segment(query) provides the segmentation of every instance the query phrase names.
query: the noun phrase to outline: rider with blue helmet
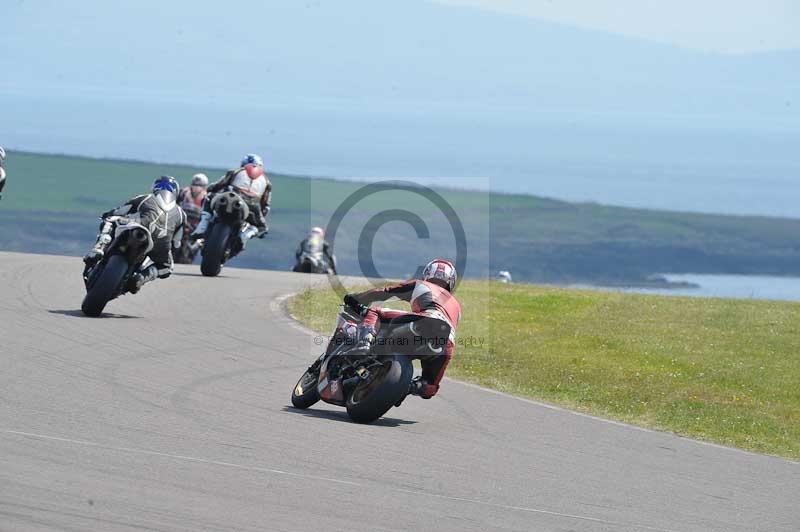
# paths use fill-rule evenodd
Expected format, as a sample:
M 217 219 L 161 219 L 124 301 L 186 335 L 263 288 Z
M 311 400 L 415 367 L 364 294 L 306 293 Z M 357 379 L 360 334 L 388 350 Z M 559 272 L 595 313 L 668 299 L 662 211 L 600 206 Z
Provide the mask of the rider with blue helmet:
M 152 193 L 135 197 L 116 208 L 102 214 L 103 221 L 95 245 L 83 259 L 88 268 L 104 257 L 106 248 L 113 239 L 113 231 L 118 223 L 136 222 L 150 230 L 154 245 L 148 255 L 153 263 L 132 275 L 127 289 L 133 293 L 138 292 L 142 285 L 157 278 L 167 278 L 173 270 L 172 247 L 179 247 L 182 235 L 182 228 L 186 220 L 186 215 L 176 202 L 179 186 L 178 182 L 172 176 L 161 176 L 153 182 Z M 119 217 L 111 221 L 110 217 Z

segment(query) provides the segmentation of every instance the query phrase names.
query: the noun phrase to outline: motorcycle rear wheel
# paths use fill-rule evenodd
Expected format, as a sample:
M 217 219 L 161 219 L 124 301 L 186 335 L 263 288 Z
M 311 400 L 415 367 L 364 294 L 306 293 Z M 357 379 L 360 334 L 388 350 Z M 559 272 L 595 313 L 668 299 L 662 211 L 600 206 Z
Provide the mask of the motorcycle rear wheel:
M 118 295 L 122 283 L 129 268 L 128 263 L 125 258 L 120 255 L 113 255 L 108 260 L 99 276 L 91 287 L 84 298 L 81 307 L 81 309 L 85 315 L 93 317 L 100 316 L 104 308 L 109 301 Z
M 351 419 L 358 423 L 370 423 L 381 417 L 396 403 L 407 394 L 413 377 L 413 367 L 410 357 L 402 355 L 388 355 L 381 373 L 359 383 L 347 398 L 345 407 Z M 379 370 L 375 369 L 370 372 Z
M 220 273 L 231 229 L 228 225 L 222 224 L 214 224 L 203 248 L 201 266 L 201 273 L 205 276 L 216 276 Z

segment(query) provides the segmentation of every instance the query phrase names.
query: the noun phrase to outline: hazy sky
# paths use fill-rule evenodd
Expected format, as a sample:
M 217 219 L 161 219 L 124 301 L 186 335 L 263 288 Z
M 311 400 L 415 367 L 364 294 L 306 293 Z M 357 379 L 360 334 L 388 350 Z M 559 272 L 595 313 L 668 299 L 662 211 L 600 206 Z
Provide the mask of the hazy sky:
M 468 5 L 496 11 L 521 15 L 583 27 L 597 29 L 664 42 L 700 50 L 736 53 L 793 48 L 800 48 L 800 0 L 434 0 L 439 3 L 451 5 Z
M 697 0 L 703 7 L 690 9 L 688 0 L 616 0 L 576 0 L 538 1 L 492 0 L 492 11 L 483 10 L 490 0 L 303 0 L 226 0 L 224 5 L 193 0 L 80 0 L 0 1 L 0 144 L 17 149 L 226 166 L 246 152 L 260 152 L 274 171 L 342 177 L 474 176 L 490 179 L 493 188 L 574 200 L 675 209 L 796 216 L 800 169 L 800 42 L 792 52 L 736 55 L 704 52 L 659 42 L 739 50 L 746 46 L 785 46 L 800 22 L 790 4 L 764 0 L 760 9 L 730 8 L 736 1 Z M 497 9 L 524 11 L 525 17 Z

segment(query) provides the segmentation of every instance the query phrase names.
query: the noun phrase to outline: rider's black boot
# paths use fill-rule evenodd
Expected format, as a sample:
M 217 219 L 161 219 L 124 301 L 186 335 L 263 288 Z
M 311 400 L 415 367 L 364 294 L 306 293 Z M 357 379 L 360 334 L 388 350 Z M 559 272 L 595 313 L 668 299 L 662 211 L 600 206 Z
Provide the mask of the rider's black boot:
M 144 284 L 157 278 L 157 270 L 156 266 L 151 264 L 151 265 L 144 269 L 133 274 L 128 281 L 127 288 L 130 293 L 135 294 L 139 291 Z

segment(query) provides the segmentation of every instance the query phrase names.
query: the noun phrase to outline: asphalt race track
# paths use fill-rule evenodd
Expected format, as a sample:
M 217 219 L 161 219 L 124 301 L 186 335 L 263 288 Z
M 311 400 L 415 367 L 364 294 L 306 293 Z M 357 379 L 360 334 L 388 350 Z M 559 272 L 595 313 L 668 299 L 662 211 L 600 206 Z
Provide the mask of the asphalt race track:
M 79 308 L 83 293 L 79 258 L 0 253 L 0 529 L 4 532 L 51 530 L 80 531 L 379 531 L 383 530 L 448 531 L 800 531 L 800 464 L 701 443 L 605 421 L 447 381 L 439 396 L 427 402 L 413 397 L 372 426 L 351 424 L 344 410 L 319 404 L 305 413 L 290 407 L 290 392 L 300 374 L 320 350 L 309 333 L 293 323 L 274 299 L 325 278 L 284 272 L 226 269 L 218 279 L 201 278 L 198 266 L 178 267 L 175 277 L 146 286 L 139 295 L 110 302 L 102 319 L 82 318 Z

